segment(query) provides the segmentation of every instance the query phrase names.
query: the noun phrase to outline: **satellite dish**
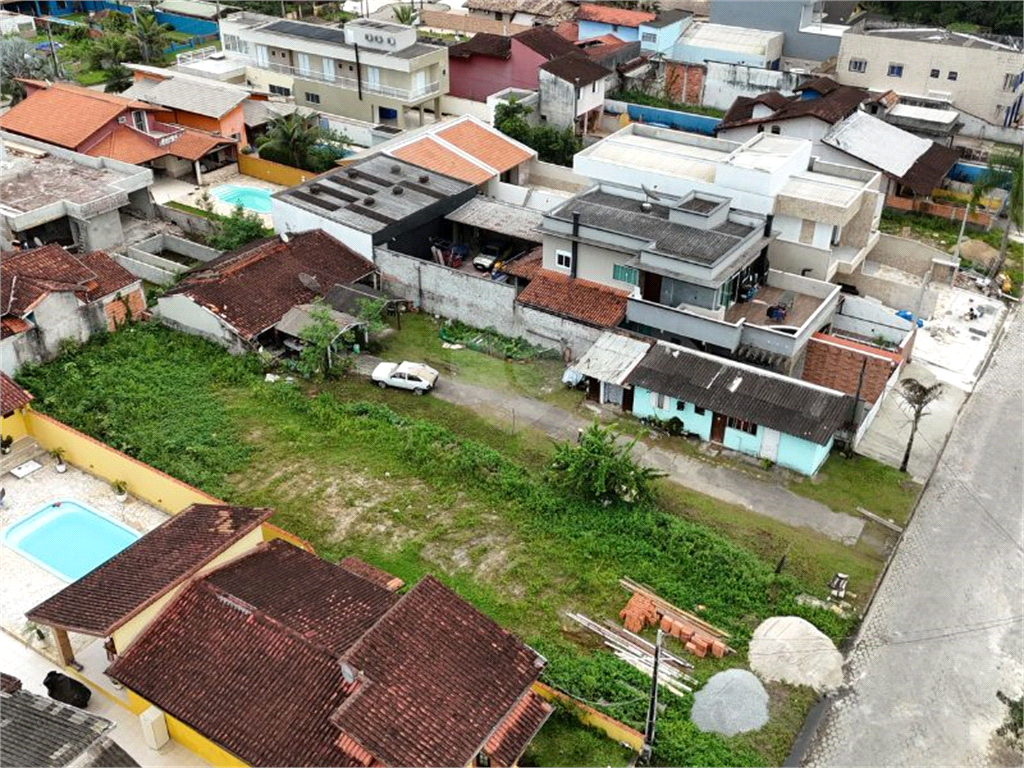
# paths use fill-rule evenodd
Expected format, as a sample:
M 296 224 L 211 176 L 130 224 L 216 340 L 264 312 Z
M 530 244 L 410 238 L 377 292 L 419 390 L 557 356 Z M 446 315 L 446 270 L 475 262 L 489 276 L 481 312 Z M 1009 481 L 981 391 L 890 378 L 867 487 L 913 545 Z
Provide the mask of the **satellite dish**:
M 655 200 L 661 200 L 660 196 L 654 192 L 645 185 L 641 184 L 642 189 L 647 196 Z
M 356 675 L 353 669 L 345 662 L 341 662 L 341 669 L 343 678 L 347 684 L 352 685 L 356 680 Z
M 299 273 L 298 279 L 301 284 L 309 290 L 319 293 L 321 291 L 321 287 L 318 281 L 314 276 L 304 273 Z

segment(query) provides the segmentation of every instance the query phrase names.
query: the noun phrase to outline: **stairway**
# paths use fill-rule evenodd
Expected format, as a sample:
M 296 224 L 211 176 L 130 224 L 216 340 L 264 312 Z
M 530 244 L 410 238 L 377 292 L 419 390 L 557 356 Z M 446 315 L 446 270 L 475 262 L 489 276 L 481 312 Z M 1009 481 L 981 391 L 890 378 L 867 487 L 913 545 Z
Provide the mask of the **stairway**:
M 32 459 L 38 460 L 46 453 L 34 439 L 27 437 L 23 437 L 15 441 L 9 454 L 0 456 L 0 476 L 7 474 L 10 470 Z

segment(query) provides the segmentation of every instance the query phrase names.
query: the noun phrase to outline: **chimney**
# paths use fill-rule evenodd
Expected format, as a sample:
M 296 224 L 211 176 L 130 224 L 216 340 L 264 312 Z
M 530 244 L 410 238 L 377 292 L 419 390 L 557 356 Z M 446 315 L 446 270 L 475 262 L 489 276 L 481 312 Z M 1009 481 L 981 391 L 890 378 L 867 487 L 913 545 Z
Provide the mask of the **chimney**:
M 767 214 L 764 230 L 764 236 L 769 237 L 771 236 L 773 220 L 773 214 Z
M 570 278 L 575 280 L 577 273 L 577 267 L 579 246 L 578 241 L 580 221 L 580 212 L 574 211 L 572 215 L 572 234 L 571 253 Z

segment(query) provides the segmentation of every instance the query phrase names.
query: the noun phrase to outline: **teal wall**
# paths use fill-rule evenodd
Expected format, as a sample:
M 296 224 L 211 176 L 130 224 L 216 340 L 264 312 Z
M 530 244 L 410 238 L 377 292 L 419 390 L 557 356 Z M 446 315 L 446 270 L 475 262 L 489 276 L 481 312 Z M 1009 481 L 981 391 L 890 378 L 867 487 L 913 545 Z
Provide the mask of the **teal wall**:
M 683 409 L 678 408 L 679 400 L 665 396 L 663 408 L 655 408 L 652 403 L 652 392 L 641 387 L 634 387 L 633 413 L 639 417 L 667 421 L 673 418 L 680 418 L 686 431 L 697 435 L 704 441 L 710 440 L 713 414 L 709 409 L 703 414 L 697 414 L 692 403 L 683 403 Z M 832 438 L 824 446 L 784 433 L 780 433 L 776 463 L 781 466 L 808 475 L 813 475 L 827 459 L 833 444 Z M 764 430 L 760 424 L 754 436 L 726 426 L 723 443 L 726 448 L 759 457 Z
M 723 444 L 726 448 L 751 455 L 756 456 L 760 455 L 760 450 L 764 429 L 760 426 L 756 426 L 756 433 L 752 435 L 737 429 L 731 428 L 727 426 L 724 431 Z
M 697 434 L 702 440 L 709 440 L 711 432 L 712 412 L 706 410 L 704 414 L 697 414 L 692 403 L 683 403 L 683 409 L 678 408 L 679 401 L 669 397 L 664 397 L 664 407 L 659 409 L 653 408 L 651 391 L 635 386 L 633 410 L 634 414 L 640 417 L 656 419 L 666 421 L 677 417 L 684 423 L 684 429 L 688 432 Z
M 827 459 L 833 444 L 834 439 L 830 438 L 826 445 L 821 445 L 781 432 L 779 444 L 777 463 L 781 466 L 809 475 L 813 475 Z

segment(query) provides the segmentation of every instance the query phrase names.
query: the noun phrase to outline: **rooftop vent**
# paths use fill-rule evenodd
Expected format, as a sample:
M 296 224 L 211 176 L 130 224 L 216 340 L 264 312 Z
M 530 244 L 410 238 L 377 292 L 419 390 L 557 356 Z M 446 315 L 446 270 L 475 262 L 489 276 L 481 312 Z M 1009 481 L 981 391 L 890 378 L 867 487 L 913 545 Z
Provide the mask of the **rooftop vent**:
M 397 185 L 392 188 L 392 193 L 395 195 L 402 195 L 404 191 L 404 190 L 401 186 Z
M 419 183 L 421 184 L 425 184 L 429 183 L 429 176 L 425 174 L 421 174 L 418 178 Z
M 309 191 L 314 194 L 322 193 L 324 190 L 323 186 L 319 184 L 313 184 L 309 187 Z
M 645 201 L 640 204 L 640 208 L 642 212 L 648 212 L 652 211 L 653 207 L 651 203 Z
M 353 168 L 349 168 L 346 172 L 349 178 L 354 178 L 358 177 L 359 173 L 357 169 Z
M 373 197 L 371 196 L 367 196 L 369 197 L 364 198 L 363 203 L 366 206 L 370 206 L 374 205 L 375 201 Z
M 400 174 L 401 170 L 400 166 L 396 164 L 395 164 L 390 167 L 390 172 L 395 175 Z

